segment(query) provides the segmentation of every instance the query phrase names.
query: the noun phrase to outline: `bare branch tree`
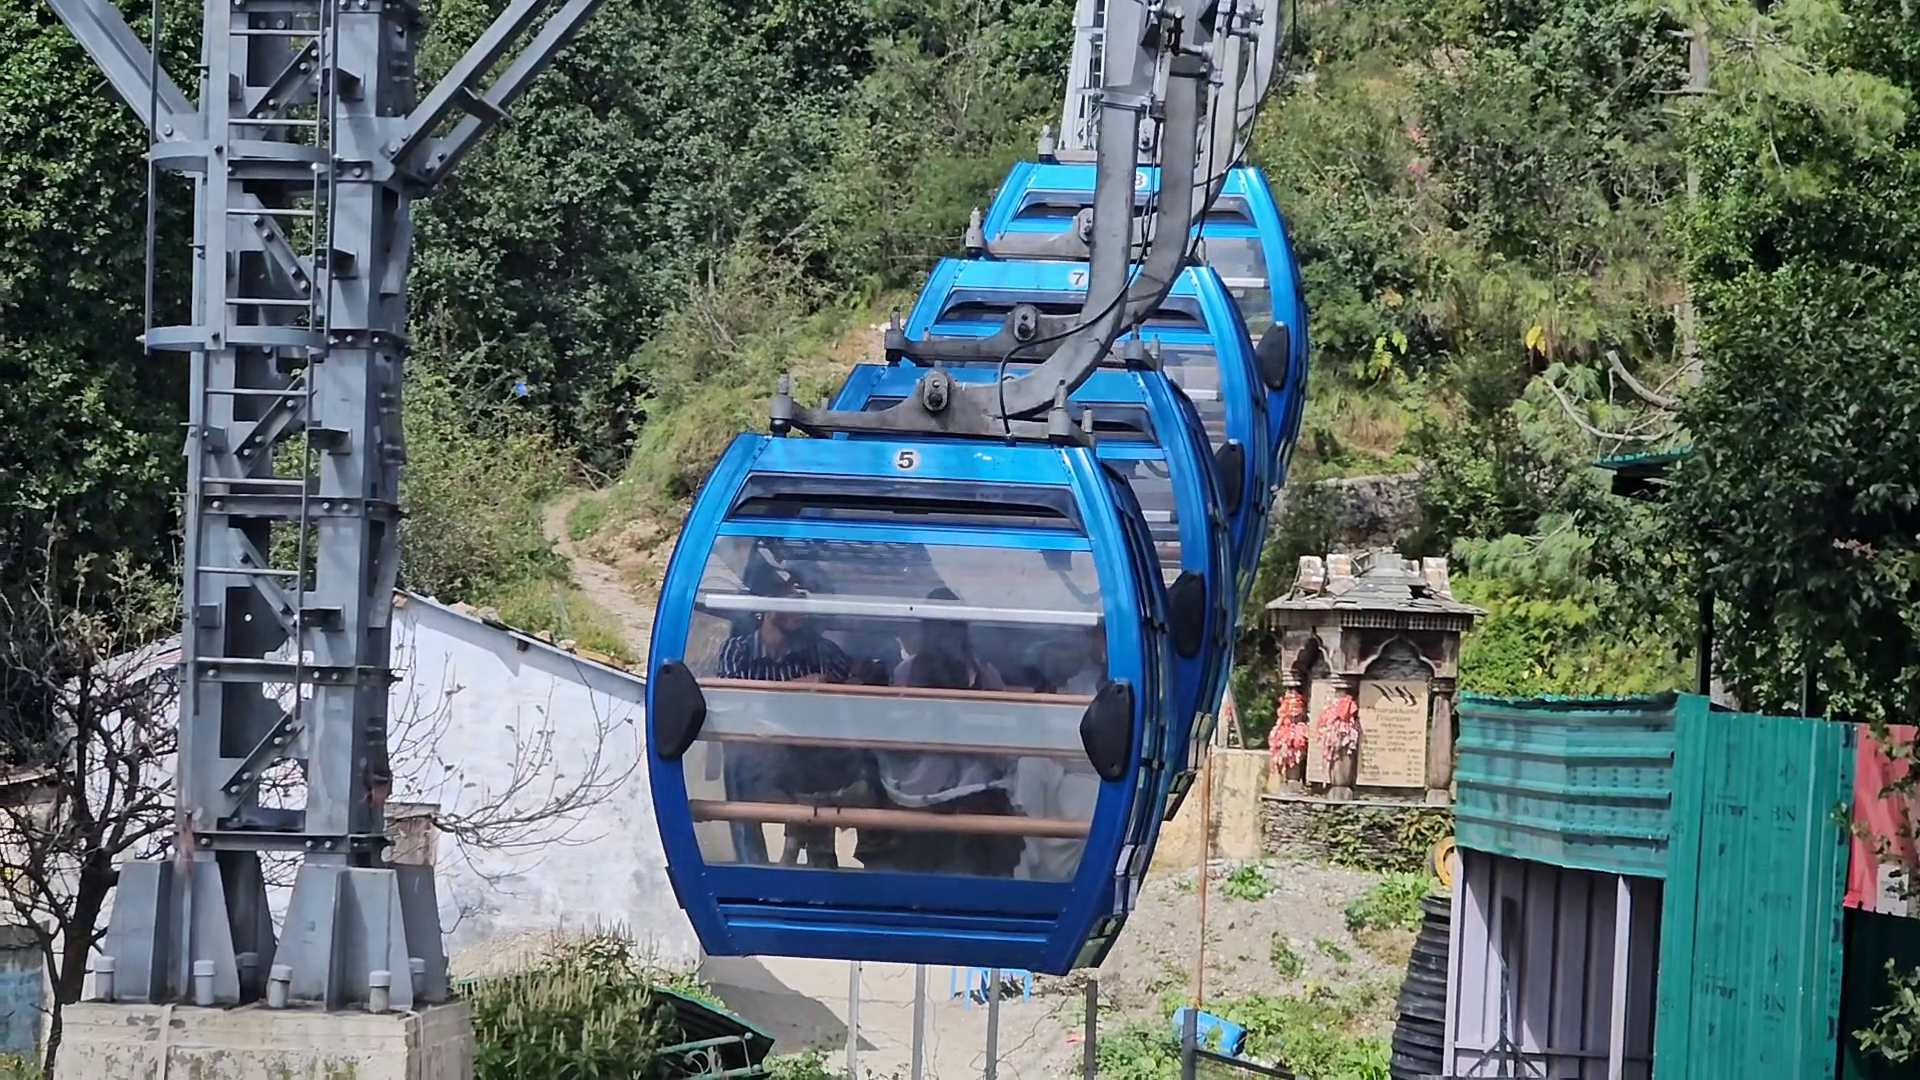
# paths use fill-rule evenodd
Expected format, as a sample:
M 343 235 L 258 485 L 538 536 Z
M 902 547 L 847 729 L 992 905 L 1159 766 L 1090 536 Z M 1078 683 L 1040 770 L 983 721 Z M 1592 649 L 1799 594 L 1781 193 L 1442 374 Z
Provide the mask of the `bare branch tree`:
M 34 936 L 49 974 L 53 998 L 43 1056 L 50 1075 L 60 1045 L 62 1008 L 80 999 L 91 952 L 104 935 L 107 904 L 120 861 L 164 855 L 173 834 L 172 757 L 176 746 L 177 658 L 159 639 L 175 628 L 175 598 L 168 584 L 123 559 L 113 566 L 103 598 L 66 593 L 45 583 L 0 594 L 0 751 L 17 776 L 31 777 L 22 796 L 0 801 L 0 847 L 7 871 L 0 910 Z
M 417 675 L 419 642 L 408 635 L 396 632 L 394 665 L 408 691 L 389 716 L 389 752 L 395 776 L 395 798 L 440 806 L 433 824 L 461 848 L 508 856 L 533 856 L 552 847 L 590 844 L 601 837 L 582 833 L 588 812 L 611 797 L 639 768 L 638 742 L 629 716 L 594 694 L 586 714 L 555 715 L 555 681 L 540 704 L 520 708 L 505 730 L 512 740 L 505 776 L 490 776 L 473 761 L 453 760 L 447 738 L 454 726 L 477 722 L 461 696 L 468 691 L 453 663 L 444 663 L 440 684 L 430 689 Z M 626 740 L 633 753 L 616 752 L 620 739 Z
M 618 715 L 610 704 L 595 698 L 586 713 L 555 714 L 556 684 L 547 688 L 545 702 L 521 710 L 507 726 L 508 745 L 478 761 L 454 745 L 455 732 L 472 732 L 477 702 L 449 658 L 439 658 L 440 680 L 431 686 L 420 662 L 420 643 L 407 622 L 396 621 L 392 665 L 397 677 L 388 720 L 387 745 L 394 780 L 390 800 L 431 805 L 433 831 L 454 841 L 452 857 L 491 887 L 504 889 L 505 879 L 531 870 L 551 848 L 591 843 L 602 835 L 585 828 L 591 811 L 612 796 L 633 774 L 640 761 L 629 716 Z M 297 808 L 305 804 L 305 783 L 295 763 L 285 763 L 262 777 L 261 804 Z M 298 868 L 298 857 L 262 855 L 262 867 L 270 887 L 289 887 Z M 293 687 L 275 684 L 266 690 L 290 708 Z M 615 739 L 626 737 L 633 752 L 620 754 Z M 485 868 L 503 858 L 509 860 L 512 871 Z
M 17 922 L 32 933 L 50 974 L 54 999 L 44 1054 L 50 1073 L 60 1040 L 60 1008 L 81 999 L 90 954 L 103 939 L 108 900 L 122 861 L 166 856 L 175 832 L 175 784 L 179 697 L 177 598 L 169 584 L 125 562 L 116 565 L 105 600 L 76 600 L 43 587 L 0 592 L 0 868 L 0 920 Z M 401 677 L 388 724 L 395 799 L 432 804 L 434 827 L 454 840 L 457 856 L 489 884 L 525 871 L 552 847 L 590 843 L 600 835 L 587 827 L 592 810 L 612 796 L 640 765 L 633 719 L 596 694 L 589 709 L 556 715 L 554 685 L 540 704 L 522 707 L 509 725 L 507 747 L 481 761 L 447 741 L 456 728 L 478 722 L 451 660 L 442 664 L 441 684 L 429 686 L 418 676 L 418 642 L 407 632 L 396 632 L 394 667 Z M 287 760 L 271 769 L 259 792 L 264 805 L 301 808 L 306 795 L 301 763 Z M 261 861 L 270 886 L 290 887 L 298 859 L 268 854 Z M 268 685 L 262 690 L 290 707 L 294 687 Z M 508 873 L 497 868 L 502 857 L 531 860 Z

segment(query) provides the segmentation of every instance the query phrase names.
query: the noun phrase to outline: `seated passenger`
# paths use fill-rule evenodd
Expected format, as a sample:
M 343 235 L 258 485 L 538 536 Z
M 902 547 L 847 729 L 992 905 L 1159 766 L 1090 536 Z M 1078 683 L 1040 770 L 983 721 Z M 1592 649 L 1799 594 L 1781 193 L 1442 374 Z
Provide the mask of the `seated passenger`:
M 966 622 L 945 620 L 924 620 L 920 623 L 916 650 L 909 658 L 900 662 L 893 671 L 893 684 L 900 686 L 921 686 L 954 689 L 1003 690 L 1005 686 L 1000 674 L 993 665 L 977 657 Z M 957 595 L 943 586 L 929 594 L 928 599 L 957 602 Z
M 1084 756 L 1065 761 L 1025 756 L 1016 763 L 1011 782 L 1011 799 L 1020 813 L 1030 816 L 1091 822 L 1099 795 L 1100 778 Z M 1108 681 L 1105 630 L 1097 625 L 1079 639 L 1050 642 L 1040 647 L 1034 666 L 1047 686 L 1047 692 L 1092 695 Z M 1084 845 L 1082 839 L 1028 838 L 1015 876 L 1025 880 L 1067 881 L 1075 875 Z
M 1006 793 L 1008 763 L 998 757 L 947 752 L 877 751 L 880 784 L 889 800 L 897 807 L 932 813 L 1010 815 L 1015 811 Z M 970 833 L 941 833 L 916 838 L 903 832 L 875 830 L 871 837 L 863 831 L 858 855 L 865 866 L 913 872 L 1010 877 L 1018 865 L 1024 841 L 1021 837 Z M 965 622 L 927 619 L 921 623 L 917 652 L 895 670 L 895 685 L 956 690 L 997 690 L 1005 688 L 997 671 L 976 657 Z M 952 591 L 942 588 L 931 593 L 929 600 L 957 600 Z
M 1106 633 L 1104 626 L 1094 625 L 1077 641 L 1069 642 L 1064 657 L 1069 664 L 1068 673 L 1060 682 L 1060 692 L 1064 694 L 1093 695 L 1109 681 Z
M 846 681 L 852 672 L 853 662 L 831 641 L 811 629 L 805 615 L 789 612 L 762 612 L 753 631 L 729 638 L 720 651 L 717 675 L 723 678 L 814 683 Z M 828 774 L 854 773 L 855 783 L 825 781 L 833 788 L 857 786 L 863 754 L 771 744 L 734 743 L 726 748 L 723 767 L 726 798 L 741 801 L 795 801 L 795 796 L 816 791 Z M 831 827 L 793 827 L 786 830 L 788 841 L 782 862 L 792 862 L 803 849 L 809 866 L 837 866 Z M 739 862 L 768 863 L 763 827 L 757 822 L 734 822 L 731 827 Z M 790 580 L 780 579 L 771 590 L 792 597 L 804 595 Z

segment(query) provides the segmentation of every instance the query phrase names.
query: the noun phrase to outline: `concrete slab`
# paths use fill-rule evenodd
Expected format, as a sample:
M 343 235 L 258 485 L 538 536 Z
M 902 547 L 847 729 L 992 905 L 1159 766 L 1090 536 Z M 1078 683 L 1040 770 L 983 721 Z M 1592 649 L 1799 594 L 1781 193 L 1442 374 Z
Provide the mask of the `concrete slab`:
M 840 961 L 777 957 L 730 958 L 709 957 L 701 973 L 732 1011 L 766 1028 L 776 1036 L 776 1053 L 793 1053 L 813 1046 L 825 1052 L 836 1069 L 845 1067 L 851 964 Z M 1009 1080 L 1038 1080 L 1046 1076 L 1077 1075 L 1079 1018 L 1077 999 L 1002 999 L 997 1053 L 999 1077 Z M 913 1039 L 914 969 L 913 965 L 862 963 L 858 1021 L 860 1077 L 879 1080 L 910 1075 Z M 957 1080 L 984 1076 L 987 1060 L 987 1006 L 952 994 L 966 974 L 944 966 L 927 967 L 925 1080 Z
M 58 1066 L 61 1077 L 102 1078 L 179 1076 L 207 1080 L 473 1080 L 474 1048 L 469 1005 L 458 1002 L 417 1012 L 377 1015 L 292 1008 L 275 1011 L 256 1005 L 227 1010 L 168 1005 L 77 1003 L 63 1009 L 63 1035 Z

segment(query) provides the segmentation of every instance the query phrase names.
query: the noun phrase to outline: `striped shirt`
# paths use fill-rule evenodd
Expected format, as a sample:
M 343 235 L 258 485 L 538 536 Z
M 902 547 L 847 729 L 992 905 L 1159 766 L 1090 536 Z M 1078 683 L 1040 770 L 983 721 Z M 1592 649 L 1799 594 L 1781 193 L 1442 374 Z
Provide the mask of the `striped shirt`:
M 755 741 L 729 746 L 724 758 L 726 792 L 729 798 L 749 800 L 787 796 L 791 791 L 833 790 L 847 783 L 836 774 L 846 771 L 840 754 L 815 748 L 802 748 Z M 759 630 L 729 638 L 721 649 L 717 671 L 718 677 L 762 681 L 785 681 L 811 675 L 824 675 L 837 682 L 847 682 L 851 672 L 851 660 L 836 644 L 817 634 L 788 635 L 785 651 L 778 656 L 769 655 Z
M 852 665 L 847 655 L 833 642 L 818 634 L 791 635 L 786 641 L 787 649 L 778 656 L 770 655 L 758 630 L 728 639 L 721 649 L 717 673 L 719 677 L 763 681 L 784 681 L 811 675 L 824 675 L 836 681 L 844 682 L 850 677 Z

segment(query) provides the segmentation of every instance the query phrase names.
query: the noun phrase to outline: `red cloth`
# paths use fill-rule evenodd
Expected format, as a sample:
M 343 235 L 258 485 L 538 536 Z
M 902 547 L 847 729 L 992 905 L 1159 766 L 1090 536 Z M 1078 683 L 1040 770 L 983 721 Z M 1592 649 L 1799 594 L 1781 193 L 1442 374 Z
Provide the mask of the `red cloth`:
M 1865 829 L 1856 829 L 1851 841 L 1845 906 L 1879 911 L 1879 842 L 1887 842 L 1890 859 L 1905 867 L 1916 866 L 1913 824 L 1920 823 L 1920 798 L 1913 795 L 1882 796 L 1887 784 L 1906 775 L 1908 763 L 1894 764 L 1863 724 L 1858 741 L 1854 790 L 1854 821 Z M 1898 743 L 1911 743 L 1920 729 L 1912 725 L 1894 725 L 1889 732 Z

